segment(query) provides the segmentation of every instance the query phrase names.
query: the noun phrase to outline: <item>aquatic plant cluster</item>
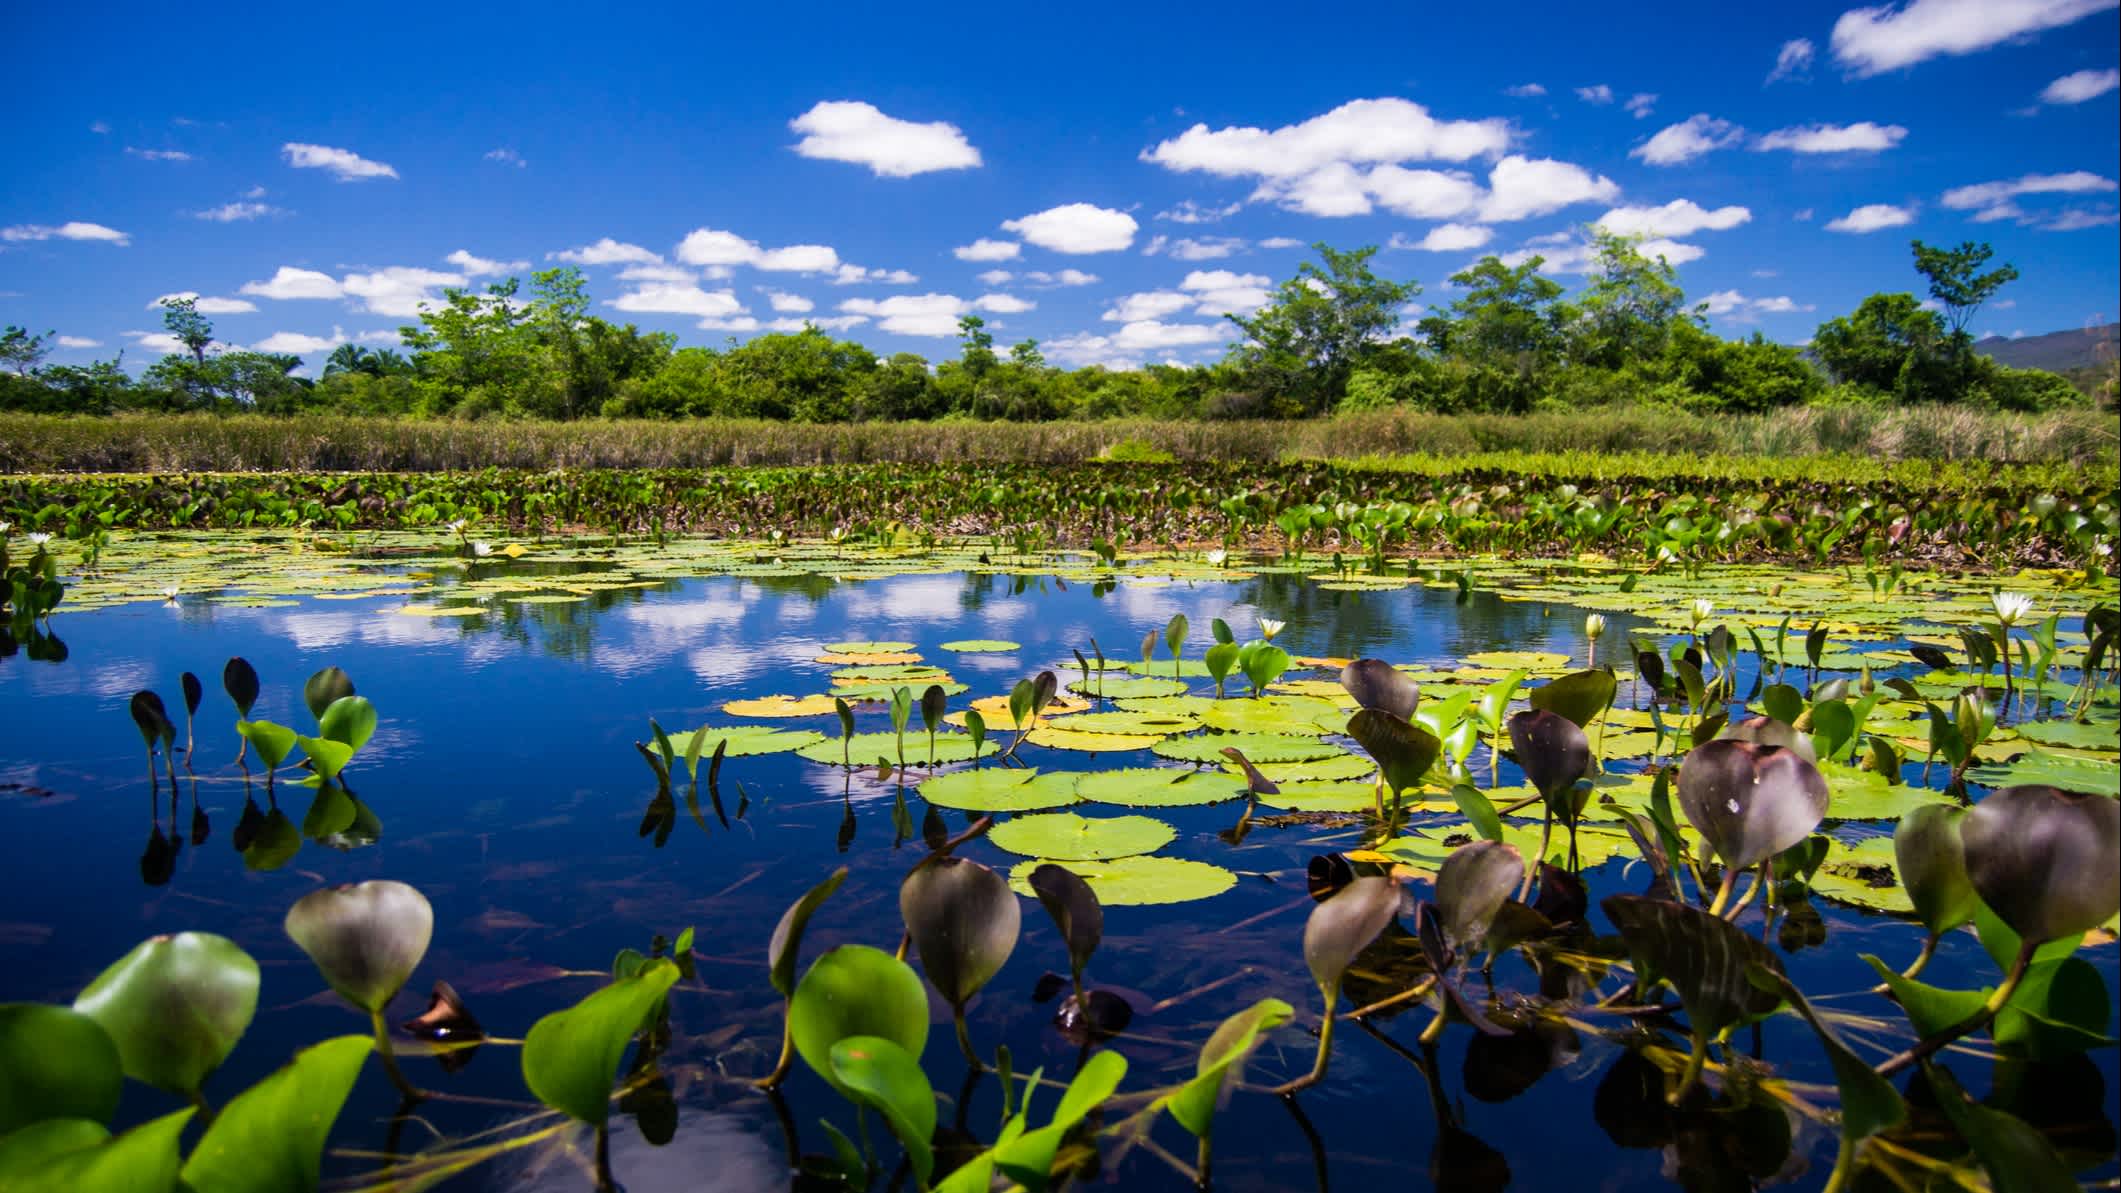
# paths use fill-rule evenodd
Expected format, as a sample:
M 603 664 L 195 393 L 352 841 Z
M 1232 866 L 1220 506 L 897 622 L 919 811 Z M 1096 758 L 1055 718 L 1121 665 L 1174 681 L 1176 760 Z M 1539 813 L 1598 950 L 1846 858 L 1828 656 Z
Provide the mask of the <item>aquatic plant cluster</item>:
M 1669 562 L 1772 558 L 1919 562 L 1982 566 L 2063 565 L 2108 572 L 2121 530 L 2121 490 L 2095 470 L 1907 466 L 1883 476 L 1869 467 L 1634 469 L 1615 475 L 1589 457 L 1528 457 L 1363 466 L 1328 464 L 1105 463 L 1026 469 L 972 464 L 645 471 L 513 471 L 428 475 L 277 474 L 12 478 L 0 483 L 0 516 L 30 530 L 92 540 L 110 529 L 305 529 L 333 533 L 474 523 L 488 536 L 592 530 L 624 535 L 759 534 L 905 544 L 988 536 L 1027 552 L 1062 545 L 1114 551 L 1141 545 L 1219 543 L 1366 558 L 1372 570 L 1416 552 L 1553 554 L 1588 550 Z
M 1457 590 L 1514 578 L 1509 597 L 1655 614 L 1640 636 L 1609 634 L 1603 612 L 1584 625 L 1592 657 L 1497 650 L 1436 667 L 1291 654 L 1272 619 L 1245 636 L 1217 618 L 1195 656 L 1196 628 L 1178 615 L 1115 659 L 1096 640 L 984 697 L 905 641 L 837 641 L 817 658 L 826 690 L 725 701 L 728 723 L 667 732 L 654 719 L 638 749 L 656 785 L 642 833 L 668 837 L 680 760 L 697 824 L 701 781 L 719 816 L 729 760 L 780 753 L 891 783 L 899 838 L 922 846 L 898 885 L 893 937 L 803 956 L 804 937 L 849 876 L 843 867 L 793 902 L 759 946 L 785 1015 L 777 1063 L 755 1081 L 769 1099 L 799 1063 L 846 1100 L 848 1114 L 825 1120 L 827 1151 L 804 1152 L 783 1108 L 792 1168 L 818 1188 L 1051 1189 L 1139 1152 L 1203 1187 L 1212 1180 L 1217 1107 L 1231 1095 L 1278 1094 L 1316 1146 L 1301 1095 L 1331 1078 L 1337 1024 L 1375 1035 L 1423 1073 L 1438 1122 L 1434 1168 L 1468 1189 L 1507 1183 L 1500 1156 L 1459 1126 L 1437 1069 L 1439 1037 L 1463 1031 L 1483 1101 L 1511 1097 L 1596 1039 L 1619 1049 L 1596 1098 L 1638 1145 L 1674 1147 L 1681 1177 L 1738 1165 L 1754 1181 L 1785 1172 L 1793 1122 L 1836 1130 L 1840 1143 L 1826 1188 L 2071 1188 L 2078 1168 L 2113 1158 L 2068 1152 L 2001 1102 L 1969 1099 L 1947 1062 L 1976 1046 L 2009 1065 L 2108 1049 L 2114 995 L 2080 948 L 2112 949 L 2121 913 L 2121 666 L 2112 581 L 2070 573 L 2019 576 L 2010 590 L 1893 570 L 1835 577 L 1794 572 L 1743 597 L 1685 567 L 1633 572 L 1600 563 L 1545 574 L 1494 561 L 1428 580 Z M 399 1065 L 400 1050 L 434 1055 L 446 1073 L 477 1047 L 519 1047 L 524 1085 L 551 1113 L 501 1137 L 445 1142 L 389 1158 L 369 1187 L 415 1188 L 586 1128 L 595 1139 L 584 1184 L 618 1187 L 609 1145 L 613 1104 L 652 1131 L 673 994 L 697 981 L 694 931 L 619 953 L 602 988 L 537 1020 L 520 1042 L 491 1038 L 445 981 L 422 1014 L 393 1032 L 383 1011 L 427 954 L 437 926 L 427 898 L 408 884 L 382 880 L 312 891 L 287 909 L 284 931 L 373 1031 L 324 1041 L 217 1108 L 200 1091 L 249 1027 L 262 985 L 258 964 L 229 939 L 197 931 L 144 941 L 63 1005 L 0 1006 L 0 1189 L 315 1189 L 331 1128 L 372 1051 L 410 1110 L 430 1097 Z M 1225 867 L 1157 854 L 1173 835 L 1154 810 L 1217 803 L 1237 812 L 1224 842 L 1292 827 L 1344 829 L 1350 843 L 1312 858 L 1301 956 L 1320 995 L 1311 1068 L 1267 1090 L 1244 1080 L 1245 1059 L 1300 1014 L 1269 997 L 1231 1014 L 1201 1042 L 1190 1077 L 1129 1088 L 1129 1001 L 1089 980 L 1108 908 L 1213 898 L 1238 881 Z M 373 844 L 382 829 L 351 790 L 348 771 L 376 730 L 376 709 L 335 666 L 301 685 L 309 731 L 252 718 L 261 678 L 239 657 L 221 670 L 246 779 L 255 754 L 268 808 L 248 797 L 235 841 L 252 869 L 283 867 L 305 837 L 342 850 Z M 1079 1049 L 1067 1079 L 1018 1071 L 1006 1047 L 983 1049 L 972 1003 L 1017 950 L 1029 897 L 1057 930 L 1054 1026 Z M 1856 992 L 1801 991 L 1785 959 L 1821 932 L 1817 899 L 1911 916 L 1926 934 L 1914 957 L 1867 957 L 1880 985 Z M 152 690 L 130 700 L 157 806 L 167 776 L 174 851 L 179 756 L 189 773 L 206 686 L 179 676 L 183 723 Z M 795 544 L 743 553 L 707 544 L 694 560 L 736 571 L 907 567 L 905 552 Z M 1733 1034 L 1781 1014 L 1808 1024 L 1836 1082 L 1832 1091 L 1783 1079 Z M 1184 560 L 1067 560 L 1077 579 L 1112 582 L 1132 568 L 1206 577 L 1302 565 L 1217 552 Z M 1971 929 L 1996 966 L 1993 985 L 1957 990 L 1921 981 L 1941 938 Z M 926 1054 L 931 987 L 949 1012 L 968 1082 L 947 1125 Z M 113 1136 L 109 1129 L 127 1078 L 185 1104 Z M 476 540 L 459 527 L 459 568 L 519 568 L 538 548 Z M 991 1132 L 965 1120 L 969 1085 L 993 1075 L 1004 1092 Z M 1362 590 L 1422 583 L 1413 577 L 1324 571 L 1312 582 Z M 963 638 L 940 647 L 958 657 L 1015 655 L 1011 641 Z M 300 825 L 277 804 L 282 773 L 313 793 Z M 1074 771 L 1066 758 L 1147 752 L 1144 765 Z M 1409 1012 L 1425 1017 L 1412 1047 L 1382 1025 Z M 607 547 L 642 572 L 670 553 Z M 1832 613 L 1800 624 L 1792 612 L 1832 593 Z M 977 859 L 989 846 L 1023 858 L 1005 872 Z M 1190 1162 L 1157 1143 L 1158 1134 L 1193 1141 Z M 1891 837 L 1831 829 L 1896 821 Z M 109 579 L 88 586 L 92 601 L 122 600 Z M 211 833 L 193 793 L 192 845 Z M 919 565 L 973 566 L 970 551 Z

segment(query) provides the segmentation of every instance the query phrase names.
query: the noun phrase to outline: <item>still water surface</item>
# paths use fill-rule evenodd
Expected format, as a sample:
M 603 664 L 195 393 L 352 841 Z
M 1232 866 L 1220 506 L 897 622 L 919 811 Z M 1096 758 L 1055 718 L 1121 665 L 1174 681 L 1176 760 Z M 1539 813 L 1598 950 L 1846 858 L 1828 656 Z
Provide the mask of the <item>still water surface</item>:
M 65 1000 L 145 935 L 193 929 L 228 934 L 260 960 L 265 975 L 256 1024 L 206 1092 L 218 1104 L 317 1038 L 364 1030 L 280 929 L 285 908 L 318 885 L 387 877 L 417 885 L 435 904 L 435 943 L 391 1017 L 410 1018 L 435 978 L 452 982 L 492 1035 L 508 1037 L 593 990 L 618 950 L 697 928 L 700 978 L 672 996 L 677 1041 L 664 1059 L 682 1114 L 674 1140 L 652 1147 L 629 1119 L 614 1115 L 614 1167 L 628 1190 L 766 1190 L 789 1184 L 783 1128 L 770 1104 L 736 1080 L 771 1067 L 781 1005 L 765 979 L 765 942 L 783 907 L 838 863 L 852 875 L 812 925 L 803 960 L 843 941 L 893 947 L 900 932 L 895 885 L 923 848 L 897 812 L 898 784 L 785 755 L 728 759 L 719 788 L 729 826 L 679 810 L 665 838 L 644 821 L 655 786 L 634 747 L 652 715 L 671 731 L 731 722 L 718 705 L 736 697 L 825 691 L 824 643 L 851 639 L 904 640 L 973 689 L 953 709 L 1050 665 L 1066 680 L 1093 636 L 1116 657 L 1183 612 L 1196 659 L 1215 616 L 1249 637 L 1260 614 L 1289 623 L 1277 641 L 1293 654 L 1444 664 L 1481 649 L 1555 650 L 1581 659 L 1580 613 L 1431 588 L 1333 593 L 1286 575 L 1231 582 L 1125 582 L 1107 591 L 1038 576 L 918 575 L 843 583 L 706 578 L 457 620 L 392 615 L 386 601 L 300 600 L 294 607 L 239 609 L 192 598 L 63 616 L 69 661 L 0 665 L 0 999 Z M 1225 1189 L 1517 1188 L 1745 1187 L 1743 1131 L 1670 1142 L 1629 1087 L 1625 1051 L 1589 1036 L 1522 1091 L 1507 1058 L 1467 1053 L 1473 1032 L 1454 1028 L 1428 1057 L 1414 1044 L 1425 1010 L 1339 1035 L 1329 1082 L 1301 1097 L 1307 1121 L 1259 1092 L 1232 1098 L 1217 1125 L 1216 1184 Z M 1161 853 L 1209 861 L 1239 873 L 1237 886 L 1210 901 L 1110 909 L 1091 978 L 1135 1000 L 1127 1089 L 1183 1079 L 1213 1024 L 1260 997 L 1283 997 L 1315 1024 L 1317 996 L 1299 954 L 1310 857 L 1356 844 L 1351 831 L 1306 825 L 1257 830 L 1235 848 L 1219 839 L 1236 806 L 1155 810 L 1180 833 Z M 300 682 L 324 665 L 344 667 L 382 720 L 347 777 L 383 825 L 376 845 L 344 851 L 309 842 L 279 870 L 252 872 L 229 841 L 246 801 L 231 707 L 215 681 L 230 654 L 249 658 L 265 682 L 255 716 L 306 727 Z M 1031 996 L 1042 974 L 1067 967 L 1052 923 L 1028 905 L 1017 952 L 970 1010 L 974 1042 L 1066 1079 L 1078 1055 Z M 206 679 L 194 765 L 207 838 L 194 845 L 194 786 L 153 801 L 126 702 L 136 689 L 157 688 L 180 714 L 179 673 Z M 1813 994 L 1858 990 L 1872 980 L 1858 952 L 1905 963 L 1921 943 L 1914 925 L 1828 905 L 1826 945 L 1782 954 L 1795 981 Z M 463 1097 L 422 1108 L 431 1130 L 461 1137 L 519 1116 L 525 1093 L 514 1048 L 492 1044 L 451 1075 L 427 1060 L 409 1061 L 414 1081 Z M 328 1177 L 375 1171 L 395 1097 L 371 1064 L 334 1133 Z M 2110 1151 L 2116 1057 L 2108 1050 L 2044 1077 Z M 587 1188 L 568 1161 L 521 1154 L 458 1179 L 450 1188 Z M 1765 1025 L 1757 1053 L 1786 1076 L 1831 1085 L 1811 1036 L 1787 1015 Z M 786 1095 L 804 1151 L 825 1151 L 820 1116 L 851 1125 L 848 1107 L 799 1064 Z M 1835 1151 L 1827 1129 L 1800 1125 L 1790 1154 L 1752 1161 L 1798 1187 L 1818 1187 Z M 1308 1068 L 1311 1038 L 1290 1026 L 1263 1047 L 1247 1076 L 1266 1085 Z M 1955 933 L 1928 977 L 1944 986 L 1994 980 L 1972 937 Z M 1184 1188 L 1169 1165 L 1137 1149 L 1106 1174 L 1131 1188 Z M 1148 752 L 1091 755 L 1025 748 L 1035 766 L 1082 769 L 1151 763 Z M 943 1012 L 927 1049 L 927 1071 L 948 1097 L 962 1071 Z M 999 1104 L 992 1079 L 974 1085 L 965 1122 L 991 1139 Z M 173 1107 L 164 1095 L 129 1082 L 121 1119 L 134 1123 Z M 1014 639 L 1017 653 L 949 655 L 939 644 L 962 638 Z M 1593 898 L 1647 881 L 1614 863 L 1593 874 Z M 299 823 L 310 793 L 282 782 L 279 803 Z M 142 859 L 165 834 L 183 838 L 172 864 Z M 968 854 L 1003 869 L 1019 859 L 983 841 Z M 1529 989 L 1530 972 L 1505 960 L 1497 982 Z M 1972 1090 L 1989 1085 L 1984 1061 L 1956 1066 Z M 1190 1160 L 1190 1140 L 1165 1123 L 1159 1141 Z M 2113 948 L 2087 954 L 2118 989 Z M 880 705 L 863 705 L 863 730 L 889 728 Z M 773 724 L 838 732 L 830 717 Z M 1624 642 L 1629 619 L 1615 617 L 1606 642 Z M 402 1145 L 434 1141 L 422 1125 Z

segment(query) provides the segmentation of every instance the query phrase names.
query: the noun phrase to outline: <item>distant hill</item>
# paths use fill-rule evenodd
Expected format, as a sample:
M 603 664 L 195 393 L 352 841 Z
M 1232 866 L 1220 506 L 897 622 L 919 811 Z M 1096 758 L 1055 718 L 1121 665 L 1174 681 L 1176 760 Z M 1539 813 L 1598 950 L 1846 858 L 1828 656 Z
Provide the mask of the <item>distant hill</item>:
M 1975 341 L 1974 349 L 2002 364 L 2014 367 L 2043 369 L 2060 373 L 2095 366 L 2114 359 L 2117 349 L 2121 349 L 2121 324 L 2110 324 L 2098 327 L 2074 329 L 2018 338 L 1992 336 Z

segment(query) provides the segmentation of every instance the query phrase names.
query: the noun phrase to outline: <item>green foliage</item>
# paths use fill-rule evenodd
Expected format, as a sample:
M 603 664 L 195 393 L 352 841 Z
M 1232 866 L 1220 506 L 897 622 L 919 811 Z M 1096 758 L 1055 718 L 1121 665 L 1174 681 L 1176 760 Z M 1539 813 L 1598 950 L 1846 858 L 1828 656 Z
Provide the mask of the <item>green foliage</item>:
M 310 1046 L 297 1054 L 290 1063 L 233 1098 L 216 1116 L 181 1168 L 182 1181 L 191 1189 L 247 1193 L 311 1193 L 319 1184 L 321 1156 L 328 1136 L 374 1044 L 367 1036 L 343 1036 Z
M 523 1044 L 522 1069 L 527 1086 L 542 1102 L 582 1122 L 602 1126 L 608 1117 L 614 1075 L 627 1045 L 650 1012 L 679 978 L 678 967 L 668 959 L 657 959 L 581 1000 L 571 1008 L 544 1016 L 533 1025 Z
M 1281 284 L 1271 303 L 1250 316 L 1228 315 L 1249 340 L 1233 356 L 1244 386 L 1259 398 L 1262 411 L 1282 416 L 1315 414 L 1331 409 L 1347 391 L 1349 375 L 1399 321 L 1399 308 L 1421 291 L 1417 283 L 1394 283 L 1378 277 L 1369 266 L 1376 247 L 1341 252 L 1321 243 L 1313 246 L 1321 261 L 1301 264 L 1297 276 Z

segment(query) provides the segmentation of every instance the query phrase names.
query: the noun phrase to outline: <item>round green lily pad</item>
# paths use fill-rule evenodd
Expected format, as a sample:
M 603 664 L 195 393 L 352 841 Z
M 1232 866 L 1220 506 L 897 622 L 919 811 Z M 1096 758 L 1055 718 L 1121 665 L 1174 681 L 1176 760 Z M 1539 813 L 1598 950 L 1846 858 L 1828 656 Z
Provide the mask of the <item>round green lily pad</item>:
M 1238 798 L 1246 792 L 1244 780 L 1220 772 L 1158 767 L 1145 767 L 1083 773 L 1077 779 L 1075 789 L 1078 798 L 1089 801 L 1137 807 L 1168 807 L 1202 805 Z
M 1556 652 L 1498 650 L 1477 652 L 1463 656 L 1460 661 L 1463 666 L 1497 669 L 1506 672 L 1521 669 L 1537 672 L 1562 670 L 1569 665 L 1569 655 Z
M 1209 727 L 1233 733 L 1311 735 L 1344 734 L 1349 713 L 1331 701 L 1307 696 L 1280 695 L 1255 698 L 1237 698 L 1218 701 L 1203 715 L 1202 720 Z
M 910 688 L 916 699 L 927 686 L 940 686 L 946 696 L 960 695 L 970 690 L 968 686 L 960 682 L 945 679 L 937 681 L 885 682 L 836 682 L 828 694 L 851 702 L 864 701 L 888 702 L 900 688 Z
M 1377 771 L 1376 763 L 1365 754 L 1351 751 L 1344 751 L 1330 757 L 1279 763 L 1254 763 L 1264 776 L 1277 783 L 1335 780 L 1368 779 Z M 1233 774 L 1240 773 L 1235 763 L 1226 760 L 1224 766 Z
M 1053 728 L 1085 733 L 1101 734 L 1144 735 L 1159 737 L 1190 732 L 1200 727 L 1200 721 L 1191 715 L 1146 713 L 1122 709 L 1090 712 L 1049 718 L 1042 723 Z
M 830 673 L 835 684 L 850 684 L 888 682 L 910 685 L 949 681 L 950 677 L 946 669 L 924 664 L 889 664 L 885 665 L 859 665 L 840 668 Z
M 1170 695 L 1166 696 L 1121 698 L 1115 701 L 1116 708 L 1121 711 L 1157 716 L 1186 717 L 1197 719 L 1218 702 L 1213 697 L 1193 695 Z
M 1147 748 L 1165 739 L 1159 734 L 1130 734 L 1086 732 L 1049 724 L 1044 724 L 1024 735 L 1030 744 L 1050 748 L 1099 753 L 1128 752 Z
M 1174 696 L 1184 694 L 1190 686 L 1182 680 L 1165 677 L 1118 677 L 1103 673 L 1094 673 L 1087 686 L 1078 678 L 1067 685 L 1070 690 L 1082 695 L 1115 698 Z
M 1158 657 L 1145 662 L 1141 660 L 1131 660 L 1124 664 L 1125 670 L 1136 675 L 1169 678 L 1206 678 L 1212 675 L 1201 659 L 1182 659 L 1176 662 L 1167 657 Z
M 915 644 L 909 642 L 891 641 L 846 641 L 827 644 L 824 649 L 829 653 L 840 654 L 869 654 L 898 652 L 912 650 Z
M 1376 786 L 1368 782 L 1341 780 L 1296 782 L 1281 785 L 1278 793 L 1259 796 L 1259 803 L 1264 806 L 1283 810 L 1309 812 L 1358 812 L 1371 810 L 1377 805 Z
M 771 754 L 792 751 L 826 740 L 823 733 L 812 730 L 790 730 L 761 725 L 736 725 L 720 727 L 708 726 L 700 753 L 702 759 L 710 758 L 716 751 L 718 742 L 726 741 L 725 758 Z M 681 756 L 686 751 L 692 731 L 670 734 L 671 745 Z
M 845 751 L 848 761 L 855 767 L 873 766 L 880 758 L 895 764 L 899 761 L 899 738 L 892 732 L 868 732 L 855 734 Z M 972 740 L 968 734 L 951 731 L 937 733 L 934 744 L 934 761 L 938 763 L 970 761 L 973 757 Z M 819 735 L 819 739 L 797 749 L 798 755 L 814 761 L 838 765 L 843 761 L 842 740 L 838 737 L 825 738 Z M 926 766 L 930 758 L 928 738 L 924 731 L 909 728 L 904 739 L 904 761 L 907 766 Z M 999 752 L 996 743 L 990 738 L 981 744 L 980 756 L 984 757 Z
M 2058 720 L 2021 723 L 2015 726 L 2016 733 L 2025 740 L 2045 745 L 2097 750 L 2113 751 L 2121 747 L 2121 728 L 2110 722 L 2081 722 Z
M 1100 861 L 1052 861 L 1084 878 L 1105 907 L 1183 903 L 1213 897 L 1235 886 L 1236 876 L 1227 869 L 1202 862 L 1158 856 L 1136 856 Z M 1011 887 L 1024 896 L 1034 897 L 1028 877 L 1049 859 L 1033 858 L 1017 864 L 1010 872 Z
M 982 639 L 968 639 L 942 643 L 940 649 L 958 653 L 1006 653 L 1021 650 L 1021 644 L 1014 641 Z
M 1177 831 L 1167 823 L 1146 816 L 1084 817 L 1071 812 L 1055 812 L 1016 817 L 993 828 L 988 835 L 991 841 L 1004 850 L 1034 858 L 1076 860 L 1100 860 L 1150 853 L 1174 840 Z
M 1199 735 L 1163 741 L 1153 747 L 1153 752 L 1163 757 L 1188 762 L 1221 764 L 1228 759 L 1220 752 L 1226 748 L 1237 748 L 1256 764 L 1321 760 L 1345 753 L 1342 747 L 1313 737 L 1260 733 L 1227 733 Z
M 1075 791 L 1076 772 L 1044 772 L 1034 769 L 987 767 L 959 771 L 931 778 L 918 785 L 918 794 L 931 805 L 978 812 L 1035 811 L 1068 805 L 1077 802 Z

